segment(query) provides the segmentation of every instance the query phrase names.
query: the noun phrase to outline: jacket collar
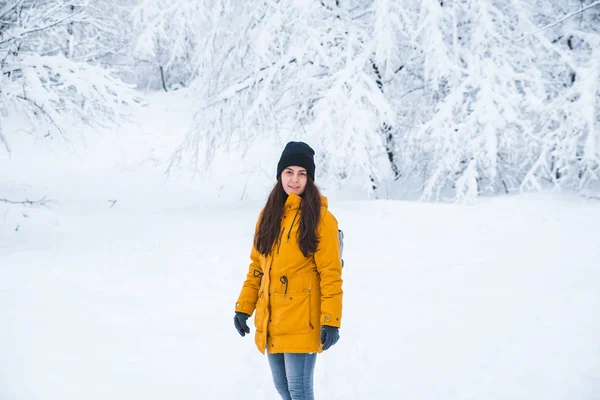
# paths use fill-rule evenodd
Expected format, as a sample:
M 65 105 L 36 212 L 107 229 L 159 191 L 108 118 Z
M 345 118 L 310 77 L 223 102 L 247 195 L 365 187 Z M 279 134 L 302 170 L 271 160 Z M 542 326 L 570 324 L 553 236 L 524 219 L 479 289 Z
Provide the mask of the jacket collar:
M 301 206 L 300 205 L 302 198 L 294 193 L 290 193 L 283 207 L 287 210 L 297 209 Z
M 284 205 L 284 209 L 287 210 L 294 210 L 299 208 L 302 200 L 302 198 L 294 193 L 290 193 Z M 321 207 L 328 208 L 328 202 L 327 197 L 323 196 L 321 196 Z

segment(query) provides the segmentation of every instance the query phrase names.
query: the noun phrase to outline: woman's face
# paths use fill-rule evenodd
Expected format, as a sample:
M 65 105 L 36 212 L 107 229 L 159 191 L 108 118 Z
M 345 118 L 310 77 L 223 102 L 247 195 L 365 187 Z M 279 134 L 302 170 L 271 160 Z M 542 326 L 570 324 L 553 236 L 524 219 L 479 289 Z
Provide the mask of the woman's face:
M 304 168 L 296 166 L 289 166 L 283 170 L 281 176 L 281 180 L 284 191 L 288 194 L 293 193 L 297 195 L 302 195 L 305 189 L 307 182 L 307 172 Z

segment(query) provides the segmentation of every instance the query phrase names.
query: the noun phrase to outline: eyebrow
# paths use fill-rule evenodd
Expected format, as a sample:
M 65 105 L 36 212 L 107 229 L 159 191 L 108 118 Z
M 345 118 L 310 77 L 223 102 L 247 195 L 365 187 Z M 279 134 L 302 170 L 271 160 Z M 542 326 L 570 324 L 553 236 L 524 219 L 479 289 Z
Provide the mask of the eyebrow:
M 307 170 L 305 169 L 300 169 L 299 172 L 307 172 Z M 292 168 L 288 167 L 284 170 L 287 170 L 294 171 Z

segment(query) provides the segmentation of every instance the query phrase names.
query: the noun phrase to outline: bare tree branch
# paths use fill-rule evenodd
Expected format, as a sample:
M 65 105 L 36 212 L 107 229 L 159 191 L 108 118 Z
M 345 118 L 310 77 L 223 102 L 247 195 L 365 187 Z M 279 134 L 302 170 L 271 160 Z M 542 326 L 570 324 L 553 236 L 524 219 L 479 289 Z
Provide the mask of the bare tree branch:
M 2 131 L 2 127 L 0 125 L 0 143 L 2 143 L 8 154 L 10 159 L 11 149 L 7 141 L 3 135 Z
M 600 196 L 590 195 L 582 194 L 581 196 L 586 199 L 591 200 L 596 200 L 600 201 Z
M 14 8 L 24 1 L 25 0 L 19 0 L 17 1 L 11 5 L 8 5 L 6 6 L 2 9 L 0 9 L 0 18 L 2 18 L 4 16 Z
M 45 197 L 40 198 L 42 199 L 36 200 L 30 200 L 26 199 L 21 201 L 17 201 L 6 199 L 0 198 L 0 202 L 6 203 L 10 204 L 23 205 L 31 207 L 46 207 L 50 204 L 54 202 L 55 201 L 50 200 Z
M 600 1 L 596 1 L 596 2 L 581 9 L 567 15 L 561 19 L 551 24 L 547 25 L 543 27 L 537 31 L 527 34 L 516 40 L 518 42 L 523 40 L 531 36 L 535 35 L 544 31 L 559 24 L 572 17 L 581 13 L 582 13 L 588 9 L 598 6 L 600 6 Z
M 79 15 L 84 13 L 84 12 L 89 6 L 89 4 L 80 9 L 76 12 L 60 20 L 55 21 L 55 22 L 45 26 L 30 30 L 30 31 L 25 32 L 20 36 L 22 37 L 38 31 L 45 30 L 53 27 L 65 22 L 67 23 L 74 22 L 73 18 Z
M 201 108 L 201 111 L 212 107 L 219 103 L 229 100 L 232 97 L 252 87 L 256 84 L 259 84 L 263 82 L 265 78 L 251 75 L 246 77 L 235 85 L 233 85 L 225 89 L 224 92 L 230 91 L 232 88 L 237 86 L 234 93 L 230 95 L 222 95 L 216 100 L 211 103 L 206 105 Z M 267 73 L 270 68 L 274 67 L 278 67 L 283 70 L 287 65 L 298 62 L 296 58 L 293 58 L 288 61 L 280 63 L 274 62 L 267 66 L 259 68 L 259 73 Z
M 35 106 L 42 111 L 43 114 L 48 118 L 61 134 L 61 135 L 66 136 L 64 132 L 58 123 L 56 123 L 52 117 L 45 111 L 43 107 L 38 104 L 33 100 L 19 95 L 15 96 L 15 97 L 29 102 Z

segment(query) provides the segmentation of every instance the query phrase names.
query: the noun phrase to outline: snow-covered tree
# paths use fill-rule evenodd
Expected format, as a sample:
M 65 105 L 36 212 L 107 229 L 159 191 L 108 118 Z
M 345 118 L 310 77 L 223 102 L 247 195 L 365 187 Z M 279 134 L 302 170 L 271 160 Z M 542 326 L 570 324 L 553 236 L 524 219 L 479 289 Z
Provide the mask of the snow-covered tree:
M 414 188 L 422 198 L 469 200 L 475 194 L 502 193 L 550 186 L 586 190 L 599 184 L 600 154 L 600 1 L 596 0 L 489 0 L 368 0 L 337 0 L 241 3 L 230 0 L 174 0 L 83 1 L 13 0 L 12 5 L 0 7 L 2 74 L 0 105 L 4 110 L 27 106 L 30 115 L 59 128 L 65 110 L 74 110 L 86 122 L 118 114 L 124 92 L 104 67 L 119 63 L 130 66 L 137 85 L 167 90 L 191 85 L 197 107 L 194 127 L 174 156 L 172 166 L 188 162 L 204 170 L 219 151 L 247 151 L 268 141 L 278 148 L 289 140 L 306 140 L 318 149 L 320 183 L 330 186 L 359 185 L 373 196 L 386 196 L 388 188 Z M 97 81 L 86 86 L 91 76 Z
M 33 134 L 42 136 L 67 133 L 69 126 L 79 122 L 95 126 L 108 124 L 123 114 L 125 104 L 133 104 L 134 93 L 107 69 L 99 65 L 105 59 L 114 60 L 114 55 L 121 51 L 120 45 L 123 41 L 122 28 L 119 21 L 114 21 L 110 17 L 119 7 L 117 1 L 19 0 L 1 3 L 0 11 L 0 118 L 5 118 L 10 114 L 18 113 L 28 117 Z M 10 152 L 10 144 L 0 122 L 0 139 L 6 150 Z
M 394 61 L 382 62 L 386 46 L 377 46 L 377 42 L 393 28 L 378 30 L 375 38 L 372 21 L 376 10 L 369 4 L 357 1 L 341 5 L 335 2 L 296 1 L 291 2 L 253 4 L 246 9 L 222 6 L 219 20 L 212 20 L 217 29 L 213 31 L 203 70 L 208 79 L 198 78 L 196 87 L 201 104 L 196 118 L 197 124 L 178 155 L 191 155 L 193 163 L 209 161 L 215 150 L 239 143 L 243 145 L 272 137 L 279 143 L 300 137 L 328 150 L 320 161 L 320 167 L 330 182 L 339 182 L 351 176 L 362 180 L 367 191 L 392 171 L 389 156 L 393 140 L 387 137 L 395 122 L 395 113 L 386 99 L 382 81 L 392 73 Z
M 197 3 L 187 0 L 180 0 L 173 9 L 156 0 L 145 0 L 140 7 L 152 27 L 140 42 L 157 54 L 167 51 L 163 64 L 172 66 L 170 80 L 194 78 L 199 103 L 195 126 L 174 158 L 175 165 L 188 157 L 193 164 L 206 166 L 219 149 L 247 148 L 260 141 L 270 140 L 280 144 L 290 139 L 306 139 L 320 148 L 321 181 L 339 185 L 356 181 L 373 194 L 383 183 L 416 186 L 425 199 L 457 198 L 466 193 L 497 193 L 543 187 L 547 181 L 556 186 L 584 189 L 598 183 L 599 161 L 599 39 L 600 1 L 553 1 L 402 0 L 264 2 L 241 6 L 226 0 Z
M 194 79 L 203 75 L 201 69 L 204 62 L 210 60 L 206 55 L 206 51 L 212 47 L 210 41 L 214 36 L 214 32 L 217 28 L 216 24 L 222 21 L 220 2 L 212 1 L 201 1 L 179 0 L 171 1 L 139 0 L 132 11 L 133 34 L 135 41 L 133 48 L 133 54 L 137 62 L 146 66 L 143 70 L 148 75 L 141 78 L 145 87 L 156 88 L 161 87 L 165 90 L 180 86 L 188 86 Z
M 600 1 L 575 1 L 560 3 L 537 2 L 528 7 L 545 12 L 532 12 L 532 24 L 529 28 L 535 39 L 546 51 L 546 57 L 540 60 L 539 75 L 546 88 L 546 97 L 536 122 L 536 129 L 527 132 L 531 164 L 522 182 L 522 188 L 539 188 L 547 181 L 557 187 L 574 188 L 583 190 L 597 183 L 600 175 Z
M 422 142 L 426 170 L 423 195 L 428 198 L 439 198 L 444 188 L 452 188 L 465 172 L 471 174 L 469 167 L 474 160 L 479 179 L 467 181 L 477 184 L 476 192 L 496 192 L 513 190 L 517 184 L 515 162 L 522 160 L 522 153 L 526 147 L 523 133 L 534 129 L 536 118 L 524 118 L 532 103 L 540 105 L 545 94 L 538 79 L 535 63 L 529 48 L 515 46 L 514 41 L 519 38 L 522 15 L 515 12 L 511 3 L 497 2 L 464 1 L 451 3 L 428 2 L 425 16 L 432 20 L 423 29 L 426 48 L 423 74 L 427 83 L 425 93 L 431 96 L 433 112 L 411 139 L 412 143 Z

